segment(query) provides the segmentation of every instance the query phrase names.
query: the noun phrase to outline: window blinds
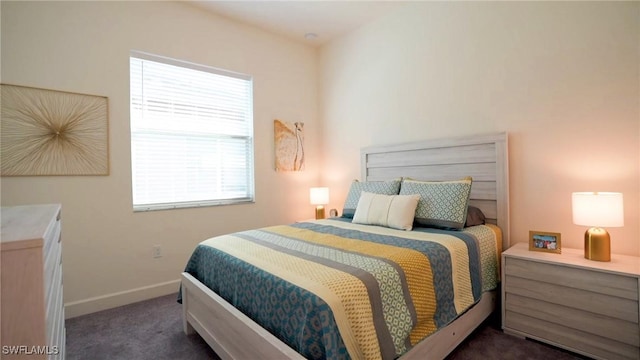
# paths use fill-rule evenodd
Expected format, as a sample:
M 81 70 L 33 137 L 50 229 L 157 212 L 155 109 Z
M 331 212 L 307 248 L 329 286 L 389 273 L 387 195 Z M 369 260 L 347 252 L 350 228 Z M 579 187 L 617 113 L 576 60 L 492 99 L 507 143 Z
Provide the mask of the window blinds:
M 253 167 L 253 142 L 252 79 L 247 76 L 135 52 L 130 55 L 131 139 L 133 206 L 136 211 L 182 207 L 203 206 L 254 201 Z

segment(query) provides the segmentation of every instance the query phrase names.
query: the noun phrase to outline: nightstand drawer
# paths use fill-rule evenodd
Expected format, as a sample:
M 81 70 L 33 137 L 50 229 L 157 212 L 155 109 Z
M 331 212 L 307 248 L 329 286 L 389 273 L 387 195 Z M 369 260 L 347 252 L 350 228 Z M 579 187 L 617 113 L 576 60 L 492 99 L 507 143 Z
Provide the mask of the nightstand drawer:
M 633 323 L 637 325 L 639 321 L 638 294 L 638 278 L 581 269 L 571 268 L 513 258 L 506 258 L 505 263 L 505 291 L 533 299 L 577 309 L 592 313 L 604 315 Z
M 559 286 L 586 290 L 592 292 L 605 294 L 627 299 L 638 302 L 638 278 L 633 276 L 627 276 L 579 268 L 574 268 L 562 265 L 551 264 L 540 262 L 534 262 L 527 260 L 516 258 L 507 258 L 505 261 L 506 273 L 510 276 L 514 276 L 541 282 L 559 285 Z
M 611 360 L 634 359 L 638 359 L 640 355 L 637 347 L 625 344 L 608 338 L 604 338 L 575 329 L 548 322 L 535 317 L 530 317 L 517 313 L 511 313 L 507 312 L 505 326 L 521 332 L 525 334 L 529 337 L 539 339 L 554 345 L 559 346 L 588 355 L 595 358 Z
M 506 311 L 505 324 L 506 325 L 515 329 L 519 327 L 517 323 L 511 324 L 513 314 L 520 314 L 531 318 L 535 318 L 567 328 L 567 331 L 574 330 L 598 336 L 626 344 L 636 347 L 640 346 L 640 330 L 637 323 L 605 315 L 601 313 L 583 310 L 572 307 L 571 304 L 565 305 L 545 301 L 542 299 L 522 296 L 507 290 L 505 307 Z

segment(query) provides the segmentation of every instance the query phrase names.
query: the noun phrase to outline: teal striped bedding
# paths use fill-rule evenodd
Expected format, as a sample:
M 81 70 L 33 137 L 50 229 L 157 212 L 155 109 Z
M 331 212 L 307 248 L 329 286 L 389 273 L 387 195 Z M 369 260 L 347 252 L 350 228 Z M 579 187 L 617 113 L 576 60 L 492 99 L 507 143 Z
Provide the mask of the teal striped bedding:
M 409 232 L 374 226 L 353 224 L 347 219 L 327 219 L 245 231 L 208 239 L 197 246 L 184 270 L 305 357 L 311 359 L 394 359 L 408 351 L 420 341 L 451 322 L 479 300 L 483 292 L 496 288 L 499 276 L 498 257 L 501 242 L 499 228 L 484 225 L 453 231 L 419 228 Z

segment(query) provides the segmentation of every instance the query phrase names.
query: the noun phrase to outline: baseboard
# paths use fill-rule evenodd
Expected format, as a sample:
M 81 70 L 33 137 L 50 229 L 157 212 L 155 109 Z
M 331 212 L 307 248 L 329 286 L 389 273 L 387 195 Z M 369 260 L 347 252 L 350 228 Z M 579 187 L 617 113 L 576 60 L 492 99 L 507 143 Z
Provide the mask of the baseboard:
M 65 318 L 67 319 L 104 310 L 113 308 L 170 294 L 179 292 L 180 279 L 166 282 L 124 291 L 91 298 L 73 302 L 65 303 Z

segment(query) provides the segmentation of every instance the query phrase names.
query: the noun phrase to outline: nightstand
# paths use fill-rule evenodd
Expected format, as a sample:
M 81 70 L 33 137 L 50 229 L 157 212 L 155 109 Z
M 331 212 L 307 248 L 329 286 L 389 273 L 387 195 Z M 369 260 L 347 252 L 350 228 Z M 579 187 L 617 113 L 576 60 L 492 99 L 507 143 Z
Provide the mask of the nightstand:
M 528 244 L 518 243 L 502 253 L 502 326 L 505 333 L 537 340 L 597 359 L 640 359 L 639 291 L 640 285 L 640 257 L 612 255 L 611 262 L 590 261 L 584 258 L 582 249 L 562 249 L 562 254 L 528 251 Z

